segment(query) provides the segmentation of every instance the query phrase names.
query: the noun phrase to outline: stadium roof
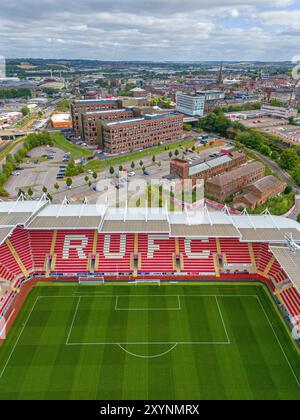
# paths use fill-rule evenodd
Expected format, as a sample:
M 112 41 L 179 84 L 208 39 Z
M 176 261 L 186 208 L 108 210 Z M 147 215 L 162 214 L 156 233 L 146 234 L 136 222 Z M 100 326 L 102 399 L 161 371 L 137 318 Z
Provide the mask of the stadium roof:
M 19 225 L 24 225 L 29 229 L 96 229 L 100 232 L 122 232 L 157 233 L 161 232 L 168 233 L 172 236 L 209 237 L 236 237 L 245 242 L 267 242 L 275 244 L 286 243 L 286 234 L 292 234 L 294 241 L 300 242 L 300 224 L 293 220 L 277 216 L 272 216 L 267 213 L 263 215 L 249 215 L 245 212 L 241 215 L 233 215 L 225 211 L 209 211 L 206 207 L 200 210 L 177 212 L 170 212 L 165 208 L 109 208 L 104 204 L 69 204 L 66 200 L 60 205 L 41 201 L 37 202 L 21 200 L 17 202 L 0 202 L 0 229 L 8 227 L 15 227 Z M 6 231 L 2 230 L 4 236 Z
M 293 252 L 287 247 L 271 246 L 270 249 L 276 259 L 284 270 L 295 287 L 300 294 L 300 279 L 299 275 L 300 259 L 300 250 L 296 250 Z
M 105 206 L 98 205 L 76 204 L 69 205 L 66 201 L 60 205 L 49 205 L 42 210 L 27 224 L 27 228 L 32 229 L 78 229 L 82 228 L 89 229 L 98 229 L 102 221 L 105 210 Z
M 0 245 L 8 238 L 14 229 L 14 227 L 1 227 L 0 230 Z
M 0 227 L 14 227 L 18 225 L 24 225 L 39 211 L 48 203 L 43 197 L 40 201 L 24 201 L 22 197 L 16 201 L 12 202 L 13 201 L 1 202 L 0 205 Z
M 121 208 L 115 209 L 111 208 L 108 209 L 102 226 L 101 227 L 101 232 L 109 233 L 118 232 L 134 233 L 143 232 L 147 233 L 151 232 L 160 233 L 170 233 L 170 226 L 168 220 L 166 209 L 156 208 L 149 209 L 141 208 Z

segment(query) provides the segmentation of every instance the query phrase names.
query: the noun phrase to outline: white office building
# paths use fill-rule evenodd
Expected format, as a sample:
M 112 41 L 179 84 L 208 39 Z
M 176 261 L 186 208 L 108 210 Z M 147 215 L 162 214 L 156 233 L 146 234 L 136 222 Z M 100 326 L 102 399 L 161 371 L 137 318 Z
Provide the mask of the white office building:
M 203 116 L 204 114 L 205 100 L 205 95 L 199 94 L 201 95 L 191 95 L 178 92 L 176 95 L 176 109 L 177 111 L 190 116 Z

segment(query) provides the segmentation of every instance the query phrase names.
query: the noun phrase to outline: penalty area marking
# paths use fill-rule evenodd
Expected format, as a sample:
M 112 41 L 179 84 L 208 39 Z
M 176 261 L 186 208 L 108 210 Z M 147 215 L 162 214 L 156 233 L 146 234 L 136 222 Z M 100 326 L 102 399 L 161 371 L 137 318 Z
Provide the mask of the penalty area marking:
M 82 345 L 87 346 L 91 345 L 95 346 L 100 345 L 116 345 L 125 352 L 139 358 L 149 358 L 159 357 L 172 351 L 179 345 L 229 345 L 229 342 L 200 342 L 196 343 L 194 342 L 152 343 L 146 342 L 148 343 L 67 343 L 68 346 L 80 346 Z M 285 352 L 283 347 L 267 314 L 258 295 L 253 295 L 245 294 L 233 295 L 223 294 L 217 295 L 189 294 L 181 295 L 175 294 L 177 295 L 154 295 L 157 296 L 174 296 L 187 297 L 191 296 L 196 297 L 214 297 L 219 305 L 218 297 L 232 297 L 240 298 L 249 297 L 257 299 L 272 331 L 276 339 L 288 366 L 299 388 L 300 386 L 300 382 Z M 1 380 L 7 368 L 13 354 L 17 346 L 35 308 L 39 300 L 45 298 L 53 299 L 64 298 L 101 297 L 111 297 L 114 295 L 91 295 L 85 295 L 81 292 L 80 296 L 72 295 L 62 295 L 58 296 L 48 295 L 44 295 L 38 296 L 34 302 L 30 312 L 22 327 L 15 343 L 0 373 L 0 378 Z M 126 350 L 122 347 L 130 344 L 159 345 L 172 345 L 172 347 L 162 354 L 160 355 L 147 356 L 137 355 Z M 77 303 L 77 311 L 78 311 L 80 299 Z M 147 295 L 137 294 L 136 296 L 149 296 Z M 121 295 L 130 297 L 134 295 Z M 221 310 L 220 315 L 224 320 Z M 75 313 L 73 319 L 75 323 Z
M 175 349 L 177 347 L 178 343 L 175 343 L 171 348 L 164 352 L 156 355 L 151 355 L 145 356 L 147 355 L 141 355 L 131 352 L 126 349 L 120 344 L 118 344 L 118 347 L 124 351 L 126 353 L 134 357 L 145 359 L 151 359 L 161 357 L 169 353 Z
M 216 302 L 217 310 L 220 316 L 221 321 L 227 341 L 181 341 L 151 342 L 70 342 L 70 338 L 72 334 L 73 329 L 80 303 L 82 298 L 91 297 L 85 295 L 83 296 L 77 296 L 78 300 L 75 311 L 65 344 L 68 346 L 95 346 L 116 345 L 120 347 L 125 351 L 122 346 L 131 345 L 171 345 L 173 350 L 177 345 L 214 345 L 218 346 L 223 345 L 230 345 L 231 343 L 224 319 L 218 300 L 216 295 L 199 295 L 196 297 L 207 297 L 214 298 Z M 153 295 L 116 295 L 115 310 L 118 311 L 177 311 L 182 309 L 181 304 L 180 296 L 189 297 L 195 297 L 195 295 L 168 295 L 166 296 L 177 297 L 178 301 L 178 308 L 162 308 L 128 309 L 126 308 L 122 309 L 118 308 L 118 298 L 121 297 L 153 297 Z M 113 298 L 113 295 L 99 295 L 100 298 L 107 297 Z M 167 295 L 154 295 L 156 297 L 164 297 Z M 166 352 L 172 351 L 170 349 Z M 255 295 L 250 297 L 256 297 Z

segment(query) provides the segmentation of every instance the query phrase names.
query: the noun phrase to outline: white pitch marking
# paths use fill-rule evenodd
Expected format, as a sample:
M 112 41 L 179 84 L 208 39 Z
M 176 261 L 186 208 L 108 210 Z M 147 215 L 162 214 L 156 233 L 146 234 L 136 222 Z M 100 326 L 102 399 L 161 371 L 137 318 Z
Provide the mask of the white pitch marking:
M 0 374 L 0 379 L 1 379 L 7 367 L 9 362 L 22 335 L 27 325 L 31 315 L 40 297 L 37 297 L 26 320 L 15 343 L 11 352 Z
M 156 355 L 147 356 L 143 355 L 140 355 L 130 352 L 127 350 L 119 343 L 120 344 L 117 344 L 119 348 L 120 348 L 125 352 L 130 355 L 134 357 L 145 359 L 151 359 L 161 357 L 171 352 L 172 351 L 177 347 L 178 343 L 175 343 L 171 348 L 164 352 Z
M 226 326 L 224 319 L 219 303 L 217 296 L 215 296 L 215 298 L 217 305 L 219 313 L 221 318 L 225 333 L 227 338 L 228 344 L 231 344 L 229 337 L 229 336 Z
M 74 323 L 76 318 L 79 306 L 81 301 L 81 297 L 79 297 L 74 315 L 72 321 L 69 331 L 65 345 L 66 344 L 68 344 L 70 336 L 71 336 L 71 331 L 72 333 Z
M 288 358 L 280 341 L 270 320 L 263 306 L 259 297 L 258 295 L 258 300 L 261 308 L 270 326 L 282 352 L 293 375 L 297 383 L 298 387 L 300 387 L 300 383 L 298 378 Z

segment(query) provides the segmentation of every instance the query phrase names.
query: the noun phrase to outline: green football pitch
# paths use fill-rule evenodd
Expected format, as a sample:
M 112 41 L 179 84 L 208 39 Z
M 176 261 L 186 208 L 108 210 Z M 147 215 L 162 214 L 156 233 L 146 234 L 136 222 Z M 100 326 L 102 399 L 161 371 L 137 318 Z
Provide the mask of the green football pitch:
M 236 284 L 152 285 L 105 284 L 101 286 L 55 285 L 43 285 L 33 288 L 4 344 L 0 349 L 0 399 L 198 399 L 300 399 L 300 355 L 266 288 L 259 284 L 240 285 Z

